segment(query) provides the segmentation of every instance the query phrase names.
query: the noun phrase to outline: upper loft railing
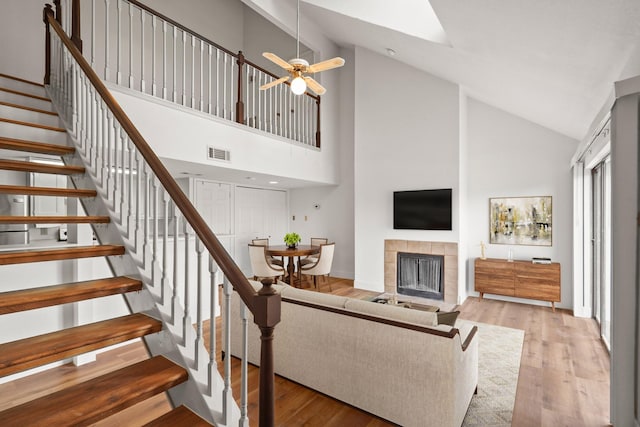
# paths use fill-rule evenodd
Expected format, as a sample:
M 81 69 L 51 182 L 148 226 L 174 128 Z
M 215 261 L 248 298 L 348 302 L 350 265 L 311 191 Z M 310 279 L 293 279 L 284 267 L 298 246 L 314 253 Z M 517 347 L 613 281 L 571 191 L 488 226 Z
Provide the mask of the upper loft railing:
M 216 421 L 229 426 L 229 415 L 232 411 L 231 370 L 230 357 L 225 358 L 223 383 L 219 381 L 216 363 L 215 311 L 218 289 L 213 277 L 210 284 L 206 285 L 207 265 L 212 277 L 219 266 L 224 274 L 224 295 L 227 314 L 232 287 L 239 295 L 261 331 L 261 359 L 259 401 L 259 426 L 273 426 L 275 405 L 274 393 L 273 332 L 280 319 L 280 298 L 266 281 L 257 293 L 201 216 L 80 52 L 81 41 L 72 34 L 80 34 L 72 17 L 71 40 L 59 23 L 64 21 L 60 2 L 56 0 L 56 17 L 48 4 L 42 15 L 46 26 L 45 72 L 44 83 L 86 168 L 88 177 L 94 182 L 116 227 L 121 234 L 148 290 L 154 294 L 163 308 L 170 308 L 169 320 L 164 323 L 180 340 L 198 380 L 208 377 L 203 387 L 207 394 L 206 399 L 216 400 L 223 413 Z M 208 312 L 211 320 L 209 343 L 212 353 L 206 354 L 203 333 L 203 309 L 208 298 L 212 301 Z M 240 411 L 242 425 L 248 425 L 247 414 L 246 357 L 244 357 Z M 231 338 L 228 317 L 223 320 L 224 342 L 227 347 Z M 247 313 L 243 309 L 244 337 L 247 333 Z
M 280 77 L 247 60 L 241 52 L 234 53 L 136 0 L 93 0 L 83 3 L 83 12 L 79 10 L 80 2 L 73 0 L 60 1 L 73 4 L 72 13 L 67 12 L 67 22 L 80 24 L 80 15 L 85 34 L 90 34 L 90 40 L 84 40 L 84 54 L 97 74 L 107 81 L 221 118 L 239 123 L 313 147 L 320 148 L 320 97 L 307 92 L 301 96 L 293 95 L 287 83 L 261 92 L 259 87 Z M 73 31 L 66 31 L 73 37 Z

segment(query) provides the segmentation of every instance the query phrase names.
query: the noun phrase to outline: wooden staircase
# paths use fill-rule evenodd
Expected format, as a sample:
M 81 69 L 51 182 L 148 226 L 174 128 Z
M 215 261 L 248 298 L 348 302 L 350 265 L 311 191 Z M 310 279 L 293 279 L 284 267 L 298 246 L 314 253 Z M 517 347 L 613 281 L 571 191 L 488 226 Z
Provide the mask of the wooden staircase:
M 42 85 L 0 73 L 0 195 L 13 195 L 59 197 L 92 199 L 99 196 L 95 189 L 38 187 L 3 182 L 4 170 L 27 174 L 31 172 L 81 177 L 85 172 L 84 167 L 67 163 L 75 149 L 61 143 L 60 135 L 66 131 L 51 122 L 55 115 Z M 0 413 L 0 426 L 28 426 L 32 425 L 65 426 L 89 425 L 146 399 L 186 382 L 190 374 L 183 367 L 163 355 L 157 355 L 148 359 L 5 410 Z M 133 339 L 149 337 L 166 331 L 161 320 L 154 317 L 153 312 L 138 312 L 119 317 L 72 327 L 0 344 L 0 377 L 19 373 Z M 144 292 L 143 282 L 134 277 L 122 275 L 78 282 L 56 284 L 8 291 L 0 287 L 0 315 L 7 315 L 110 296 Z M 35 247 L 28 245 L 0 251 L 0 277 L 5 266 L 25 264 L 23 272 L 27 275 L 41 263 L 96 257 L 108 257 L 113 260 L 126 255 L 126 247 L 120 242 L 95 244 L 87 247 L 53 241 L 49 247 Z M 0 224 L 89 224 L 116 229 L 107 215 L 68 216 L 37 216 L 9 215 L 0 217 Z M 189 426 L 212 425 L 184 406 L 178 407 L 149 424 L 155 426 Z M 26 160 L 33 153 L 48 156 L 59 156 L 66 160 L 64 166 Z M 20 277 L 6 277 L 4 280 L 20 281 Z

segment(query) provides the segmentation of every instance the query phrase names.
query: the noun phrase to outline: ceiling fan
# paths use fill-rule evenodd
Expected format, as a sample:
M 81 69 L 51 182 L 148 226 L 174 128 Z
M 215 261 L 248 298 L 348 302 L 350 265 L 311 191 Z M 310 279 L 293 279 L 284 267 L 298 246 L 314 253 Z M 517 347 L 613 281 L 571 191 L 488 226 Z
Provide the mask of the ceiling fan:
M 287 81 L 291 78 L 291 90 L 294 94 L 299 95 L 303 94 L 308 86 L 312 91 L 318 95 L 323 95 L 327 90 L 314 79 L 307 75 L 343 66 L 345 62 L 343 58 L 337 57 L 310 65 L 306 60 L 300 58 L 299 47 L 300 2 L 297 0 L 297 21 L 296 44 L 296 58 L 286 61 L 274 54 L 269 52 L 264 52 L 263 56 L 284 69 L 290 74 L 265 84 L 260 87 L 260 90 L 265 90 Z

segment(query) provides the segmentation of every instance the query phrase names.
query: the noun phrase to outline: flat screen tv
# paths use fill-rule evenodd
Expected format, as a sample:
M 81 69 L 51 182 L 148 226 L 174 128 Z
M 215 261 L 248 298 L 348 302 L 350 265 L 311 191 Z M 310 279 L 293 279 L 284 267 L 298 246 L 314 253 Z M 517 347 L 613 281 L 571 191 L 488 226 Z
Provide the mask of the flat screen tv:
M 452 189 L 437 189 L 433 190 L 399 191 L 394 192 L 394 229 L 431 230 L 452 230 Z

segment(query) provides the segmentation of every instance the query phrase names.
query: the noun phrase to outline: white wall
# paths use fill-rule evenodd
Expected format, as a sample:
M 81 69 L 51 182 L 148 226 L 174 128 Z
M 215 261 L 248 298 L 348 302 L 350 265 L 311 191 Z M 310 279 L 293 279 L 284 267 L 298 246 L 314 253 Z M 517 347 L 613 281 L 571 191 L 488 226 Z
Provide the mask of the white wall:
M 355 203 L 355 286 L 380 292 L 384 290 L 384 239 L 397 239 L 458 242 L 459 233 L 458 207 L 459 123 L 459 93 L 456 85 L 362 48 L 356 48 L 355 55 L 354 185 Z M 427 231 L 393 230 L 392 193 L 398 190 L 453 188 L 453 231 Z
M 345 66 L 340 70 L 338 87 L 332 88 L 338 99 L 338 113 L 340 117 L 338 129 L 338 137 L 332 145 L 337 145 L 338 156 L 336 160 L 339 165 L 339 185 L 308 188 L 290 191 L 290 229 L 299 233 L 306 243 L 310 237 L 327 237 L 336 244 L 331 276 L 354 279 L 354 116 L 355 112 L 354 101 L 354 88 L 355 56 L 352 50 L 342 49 L 339 54 L 346 60 Z M 294 214 L 296 219 L 292 220 Z
M 0 25 L 2 37 L 2 46 L 0 50 L 0 56 L 1 72 L 42 83 L 44 75 L 44 50 L 45 28 L 42 18 L 43 9 L 45 2 L 37 0 L 21 0 L 19 1 L 8 1 L 2 2 L 2 14 L 0 14 Z
M 529 259 L 534 256 L 549 257 L 554 261 L 561 263 L 562 297 L 559 307 L 572 308 L 572 175 L 570 167 L 570 160 L 577 147 L 578 141 L 555 132 L 473 99 L 468 100 L 468 165 L 467 234 L 468 246 L 467 250 L 469 275 L 468 292 L 472 295 L 478 295 L 473 289 L 473 258 L 480 256 L 480 240 L 487 244 L 486 257 L 507 258 L 508 248 L 513 250 L 515 259 Z M 489 236 L 489 197 L 552 196 L 553 222 L 553 241 L 551 247 L 488 244 Z M 536 303 L 527 299 L 526 303 Z

